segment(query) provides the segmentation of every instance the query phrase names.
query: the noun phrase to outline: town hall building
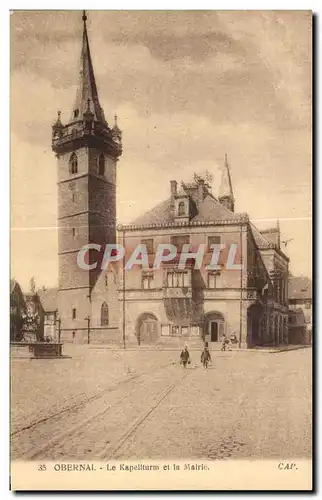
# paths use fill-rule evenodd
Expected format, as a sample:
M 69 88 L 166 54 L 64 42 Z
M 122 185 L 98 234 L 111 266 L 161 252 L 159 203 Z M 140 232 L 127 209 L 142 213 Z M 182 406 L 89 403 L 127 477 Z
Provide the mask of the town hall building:
M 223 162 L 222 178 L 218 196 L 214 196 L 207 180 L 196 174 L 191 183 L 170 182 L 169 198 L 130 224 L 116 227 L 116 173 L 122 152 L 122 135 L 115 117 L 111 126 L 100 104 L 91 57 L 86 22 L 87 18 L 84 12 L 79 86 L 69 121 L 63 125 L 60 112 L 52 130 L 52 148 L 57 157 L 58 171 L 59 284 L 57 296 L 57 307 L 60 324 L 60 340 L 87 343 L 112 343 L 125 346 L 131 344 L 165 344 L 181 346 L 185 343 L 208 341 L 219 342 L 223 334 L 232 338 L 239 347 L 262 345 L 276 345 L 288 342 L 288 323 L 287 290 L 289 260 L 280 247 L 280 227 L 260 232 L 251 222 L 247 214 L 235 212 L 235 203 L 229 166 L 227 156 Z M 134 267 L 124 272 L 124 266 L 115 263 L 102 270 L 100 264 L 87 271 L 78 266 L 77 257 L 84 245 L 97 244 L 103 247 L 118 242 L 129 251 L 139 244 L 146 245 L 151 264 L 159 243 L 170 243 L 180 250 L 184 244 L 190 244 L 192 252 L 200 243 L 205 245 L 205 266 L 195 269 L 193 258 L 189 260 L 184 270 L 178 268 L 178 259 L 163 263 L 159 269 Z M 206 264 L 210 262 L 213 244 L 223 246 L 219 260 L 219 269 L 209 271 Z M 236 246 L 235 269 L 229 269 L 226 265 L 230 245 Z M 100 261 L 104 255 L 91 250 L 88 254 L 88 264 Z

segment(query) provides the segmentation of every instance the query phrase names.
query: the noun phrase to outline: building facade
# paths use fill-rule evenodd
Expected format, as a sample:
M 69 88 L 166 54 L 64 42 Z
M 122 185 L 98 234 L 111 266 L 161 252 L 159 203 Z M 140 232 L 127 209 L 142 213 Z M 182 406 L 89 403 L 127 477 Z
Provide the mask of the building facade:
M 187 184 L 182 183 L 179 190 L 176 180 L 170 182 L 170 198 L 131 224 L 119 228 L 119 240 L 125 246 L 128 256 L 139 245 L 145 245 L 149 258 L 149 268 L 144 269 L 139 264 L 127 271 L 122 270 L 120 278 L 119 299 L 121 306 L 120 330 L 125 342 L 178 344 L 204 341 L 219 342 L 223 334 L 235 341 L 239 347 L 247 347 L 284 344 L 288 342 L 288 320 L 287 297 L 288 259 L 281 250 L 279 244 L 280 234 L 279 227 L 262 234 L 251 223 L 247 214 L 234 213 L 234 200 L 228 163 L 225 159 L 219 198 L 213 196 L 205 179 L 195 176 L 194 182 Z M 159 269 L 154 269 L 153 264 L 159 244 L 173 244 L 178 250 L 177 258 L 169 262 L 163 262 Z M 184 271 L 178 268 L 184 245 L 190 244 L 189 252 L 193 253 L 203 246 L 205 253 L 200 269 L 196 269 L 196 258 L 188 258 Z M 223 246 L 219 256 L 218 269 L 208 269 L 213 253 L 212 244 Z
M 116 173 L 118 159 L 122 153 L 121 132 L 116 123 L 111 128 L 106 120 L 99 100 L 90 51 L 86 22 L 87 18 L 83 13 L 83 34 L 80 64 L 80 78 L 74 106 L 69 120 L 66 124 L 62 124 L 60 111 L 52 130 L 52 148 L 57 157 L 58 169 L 59 285 L 57 300 L 57 307 L 61 325 L 62 340 L 69 341 L 90 342 L 90 335 L 96 338 L 116 335 L 118 326 L 117 293 L 116 279 L 112 272 L 106 274 L 101 272 L 99 264 L 96 269 L 84 270 L 78 264 L 77 255 L 84 246 L 93 244 L 102 246 L 116 241 Z M 87 261 L 90 265 L 97 258 L 95 249 L 87 253 Z
M 312 285 L 311 280 L 305 277 L 290 277 L 288 286 L 289 290 L 289 343 L 298 345 L 303 344 L 308 345 L 312 343 Z
M 60 111 L 52 130 L 52 148 L 57 157 L 58 177 L 59 286 L 57 296 L 57 315 L 55 320 L 59 321 L 61 340 L 86 343 L 100 342 L 128 344 L 166 343 L 182 345 L 183 340 L 219 342 L 223 334 L 231 337 L 240 347 L 260 345 L 277 345 L 288 341 L 287 281 L 288 277 L 288 259 L 280 249 L 280 227 L 264 232 L 257 231 L 246 213 L 236 213 L 230 172 L 226 156 L 218 198 L 213 195 L 207 180 L 195 175 L 193 182 L 179 185 L 176 181 L 171 181 L 169 198 L 130 224 L 116 229 L 116 191 L 117 163 L 122 153 L 122 135 L 115 118 L 113 127 L 108 124 L 100 104 L 90 52 L 85 13 L 84 12 L 79 87 L 69 120 L 63 125 Z M 145 270 L 137 264 L 129 271 L 124 271 L 124 262 L 113 263 L 102 271 L 101 265 L 105 245 L 121 243 L 126 248 L 126 257 L 139 244 L 147 248 L 149 265 Z M 152 264 L 159 244 L 173 244 L 178 251 L 177 260 L 163 263 L 160 269 L 153 269 Z M 195 259 L 189 257 L 183 271 L 177 265 L 185 244 L 193 252 L 204 244 L 205 254 L 201 267 L 196 270 Z M 222 245 L 217 269 L 208 270 L 213 250 L 212 245 Z M 92 247 L 86 254 L 87 264 L 92 266 L 88 271 L 79 265 L 78 257 L 83 248 L 88 245 Z

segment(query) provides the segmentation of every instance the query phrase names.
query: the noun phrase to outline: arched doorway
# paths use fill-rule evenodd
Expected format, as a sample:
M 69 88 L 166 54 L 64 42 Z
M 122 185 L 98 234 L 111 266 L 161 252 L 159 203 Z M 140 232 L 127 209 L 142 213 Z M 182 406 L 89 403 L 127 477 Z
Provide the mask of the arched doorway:
M 264 321 L 267 321 L 264 317 L 264 311 L 262 306 L 258 304 L 253 304 L 248 307 L 247 312 L 247 343 L 248 347 L 259 345 L 261 344 L 262 340 L 264 325 Z
M 206 315 L 205 320 L 204 328 L 204 332 L 210 342 L 219 342 L 221 337 L 225 332 L 225 321 L 224 317 L 221 313 L 215 312 L 211 312 Z
M 159 334 L 159 328 L 158 321 L 154 314 L 149 313 L 145 313 L 138 317 L 136 328 L 136 335 L 139 345 L 143 343 L 154 343 L 158 340 Z

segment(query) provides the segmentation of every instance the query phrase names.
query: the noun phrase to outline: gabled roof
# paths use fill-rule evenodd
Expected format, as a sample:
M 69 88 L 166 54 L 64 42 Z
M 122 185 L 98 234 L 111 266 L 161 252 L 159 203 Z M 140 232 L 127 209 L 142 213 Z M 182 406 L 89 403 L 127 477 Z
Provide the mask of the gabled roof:
M 37 295 L 38 295 L 43 308 L 45 312 L 52 312 L 56 310 L 57 308 L 57 299 L 58 289 L 56 288 L 49 288 L 49 289 L 37 291 Z
M 312 299 L 312 281 L 307 277 L 290 277 L 288 285 L 288 298 L 291 299 L 304 299 L 302 300 Z
M 212 195 L 208 194 L 205 198 L 203 202 L 199 205 L 198 214 L 192 219 L 195 221 L 214 222 L 219 221 L 230 220 L 234 220 L 240 218 L 240 214 L 233 212 L 227 208 L 214 198 Z
M 271 228 L 273 229 L 268 229 L 261 231 L 261 234 L 265 236 L 265 238 L 269 240 L 272 243 L 278 246 L 279 236 L 278 228 Z
M 20 294 L 23 295 L 22 289 L 21 288 L 18 282 L 14 279 L 10 279 L 10 295 L 14 293 L 12 292 L 16 292 L 15 291 Z
M 174 220 L 174 218 L 171 209 L 171 198 L 168 199 L 160 203 L 152 208 L 148 211 L 143 214 L 133 221 L 132 224 L 139 225 L 147 225 L 155 223 L 157 224 L 160 223 L 170 222 Z
M 252 222 L 251 224 L 250 224 L 255 241 L 256 245 L 259 247 L 269 247 L 271 243 L 266 237 L 266 236 L 261 233 Z

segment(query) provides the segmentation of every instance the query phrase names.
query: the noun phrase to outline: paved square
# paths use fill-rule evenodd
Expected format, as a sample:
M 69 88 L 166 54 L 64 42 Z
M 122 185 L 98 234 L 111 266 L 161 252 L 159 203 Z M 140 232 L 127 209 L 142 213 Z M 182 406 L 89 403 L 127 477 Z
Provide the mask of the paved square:
M 311 458 L 311 348 L 273 354 L 258 352 L 212 352 L 213 362 L 207 371 L 201 367 L 199 351 L 191 351 L 192 364 L 185 370 L 179 365 L 179 351 L 112 351 L 103 347 L 67 346 L 71 359 L 46 360 L 12 359 L 12 459 L 92 460 L 103 459 L 159 459 L 176 458 L 180 459 L 279 458 Z

